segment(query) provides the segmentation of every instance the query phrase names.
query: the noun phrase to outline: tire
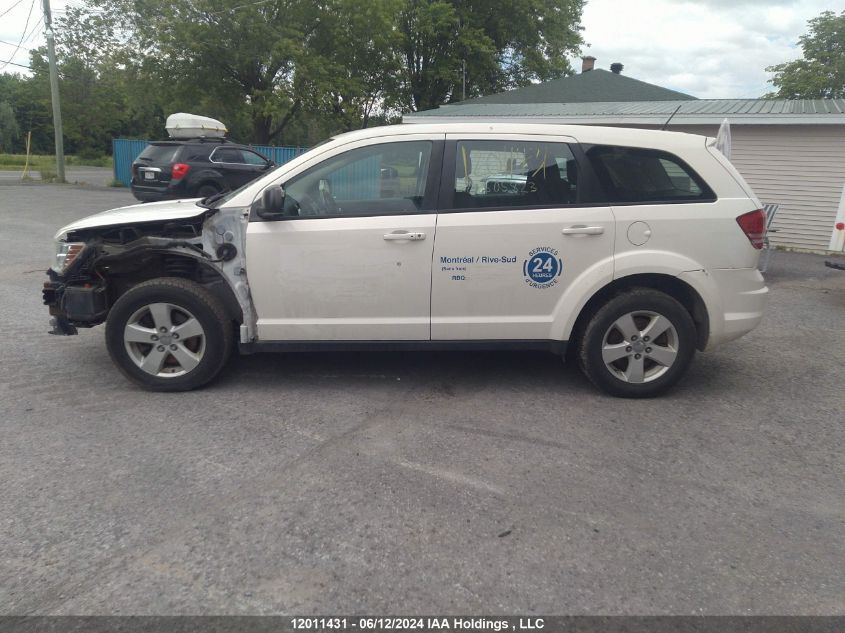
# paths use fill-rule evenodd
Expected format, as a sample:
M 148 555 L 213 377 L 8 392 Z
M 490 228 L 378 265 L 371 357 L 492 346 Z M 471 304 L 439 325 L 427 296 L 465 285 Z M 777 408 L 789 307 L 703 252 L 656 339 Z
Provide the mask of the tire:
M 222 190 L 214 184 L 210 183 L 204 183 L 197 188 L 196 193 L 196 197 L 204 198 L 213 195 L 220 192 Z
M 581 369 L 592 383 L 605 392 L 616 397 L 643 398 L 660 395 L 677 383 L 687 370 L 695 354 L 696 328 L 689 312 L 676 300 L 663 292 L 646 288 L 633 288 L 612 298 L 597 310 L 588 323 L 579 341 L 578 356 Z
M 233 346 L 233 329 L 219 300 L 200 285 L 182 278 L 159 278 L 144 282 L 132 288 L 120 297 L 110 311 L 106 325 L 106 344 L 112 360 L 126 377 L 145 389 L 166 392 L 191 390 L 210 382 L 218 373 L 227 361 Z

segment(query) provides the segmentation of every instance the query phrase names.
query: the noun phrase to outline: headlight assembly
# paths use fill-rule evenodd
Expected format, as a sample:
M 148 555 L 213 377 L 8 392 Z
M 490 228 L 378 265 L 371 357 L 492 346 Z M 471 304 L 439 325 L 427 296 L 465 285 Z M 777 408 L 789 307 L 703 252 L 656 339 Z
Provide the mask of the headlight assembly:
M 85 247 L 85 243 L 79 242 L 68 242 L 58 241 L 54 244 L 56 245 L 55 260 L 51 269 L 58 273 L 62 274 L 80 254 Z

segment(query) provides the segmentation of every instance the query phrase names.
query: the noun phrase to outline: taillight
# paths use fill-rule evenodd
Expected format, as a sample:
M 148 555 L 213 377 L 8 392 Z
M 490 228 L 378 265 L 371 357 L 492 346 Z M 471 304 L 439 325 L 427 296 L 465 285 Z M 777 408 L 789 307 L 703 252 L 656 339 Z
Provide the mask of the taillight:
M 755 249 L 762 249 L 765 243 L 766 227 L 766 216 L 762 208 L 754 211 L 744 214 L 735 219 Z
M 185 176 L 188 172 L 190 168 L 189 164 L 181 163 L 173 163 L 172 168 L 171 180 L 179 180 Z

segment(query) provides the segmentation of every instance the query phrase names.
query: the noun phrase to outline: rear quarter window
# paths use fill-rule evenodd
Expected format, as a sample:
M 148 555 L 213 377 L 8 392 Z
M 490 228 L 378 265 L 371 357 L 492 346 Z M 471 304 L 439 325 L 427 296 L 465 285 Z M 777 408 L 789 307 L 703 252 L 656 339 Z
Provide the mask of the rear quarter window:
M 589 148 L 586 152 L 592 166 L 597 175 L 604 193 L 604 201 L 614 203 L 671 203 L 715 200 L 716 196 L 703 179 L 680 158 L 670 153 L 653 149 L 598 145 Z

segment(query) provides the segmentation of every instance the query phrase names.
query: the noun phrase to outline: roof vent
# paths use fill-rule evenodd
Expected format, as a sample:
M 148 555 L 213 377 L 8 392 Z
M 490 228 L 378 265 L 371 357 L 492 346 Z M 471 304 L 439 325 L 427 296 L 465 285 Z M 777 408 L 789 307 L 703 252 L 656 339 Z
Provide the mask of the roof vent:
M 596 58 L 592 56 L 586 56 L 582 58 L 582 67 L 581 72 L 584 73 L 593 70 L 595 64 Z
M 614 74 L 621 74 L 622 70 L 624 69 L 624 65 L 621 63 L 616 62 L 611 64 L 610 69 Z

